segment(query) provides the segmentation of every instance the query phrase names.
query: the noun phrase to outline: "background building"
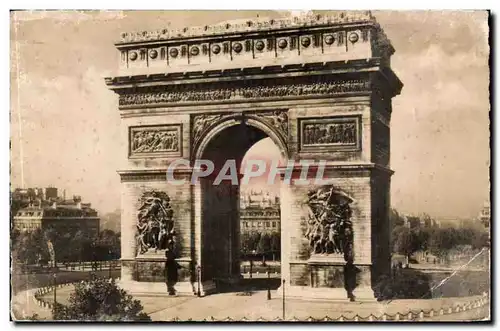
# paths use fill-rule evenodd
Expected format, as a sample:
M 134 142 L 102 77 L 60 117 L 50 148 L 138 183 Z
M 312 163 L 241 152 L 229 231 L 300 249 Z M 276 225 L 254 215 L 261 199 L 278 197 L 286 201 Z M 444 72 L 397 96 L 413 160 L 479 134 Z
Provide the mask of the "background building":
M 249 232 L 269 233 L 276 232 L 280 232 L 280 204 L 279 197 L 268 192 L 260 190 L 261 191 L 251 190 L 241 194 L 240 211 L 240 228 L 242 233 Z
M 479 219 L 481 222 L 485 227 L 490 227 L 491 213 L 491 206 L 489 201 L 485 202 L 479 216 Z
M 91 203 L 82 203 L 80 196 L 74 196 L 72 200 L 67 200 L 57 197 L 57 188 L 50 188 L 50 190 L 46 190 L 45 195 L 50 197 L 50 199 L 43 199 L 43 194 L 37 194 L 44 191 L 31 189 L 21 190 L 15 190 L 12 195 L 12 199 L 16 198 L 28 201 L 28 205 L 22 207 L 14 214 L 13 221 L 13 228 L 22 231 L 32 231 L 38 228 L 45 230 L 51 228 L 61 233 L 65 233 L 69 232 L 74 233 L 79 230 L 90 236 L 97 236 L 99 232 L 99 219 L 97 211 L 91 208 Z M 54 198 L 54 191 L 56 195 Z

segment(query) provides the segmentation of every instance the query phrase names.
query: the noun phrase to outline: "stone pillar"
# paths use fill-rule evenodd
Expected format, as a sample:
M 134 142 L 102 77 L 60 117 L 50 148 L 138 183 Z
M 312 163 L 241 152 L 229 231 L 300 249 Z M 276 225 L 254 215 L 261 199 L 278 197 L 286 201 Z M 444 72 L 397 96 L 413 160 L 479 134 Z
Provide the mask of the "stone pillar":
M 371 201 L 371 189 L 370 170 L 363 165 L 357 166 L 355 170 L 351 167 L 339 166 L 331 164 L 326 167 L 322 182 L 316 182 L 316 171 L 309 171 L 308 176 L 310 180 L 307 184 L 295 182 L 300 175 L 300 167 L 295 167 L 290 185 L 283 181 L 281 190 L 282 240 L 282 276 L 286 281 L 286 292 L 288 297 L 300 297 L 349 301 L 353 294 L 356 301 L 375 300 L 371 285 L 372 259 L 371 251 L 372 247 L 371 220 L 372 216 Z M 324 252 L 315 252 L 311 242 L 310 231 L 316 231 L 315 227 L 308 223 L 315 218 L 311 216 L 309 201 L 310 194 L 320 191 L 327 197 L 330 191 L 335 193 L 335 199 L 344 199 L 348 202 L 351 211 L 352 233 L 352 258 L 347 258 L 345 254 L 332 251 Z M 328 222 L 334 221 L 330 214 Z M 277 294 L 282 295 L 281 287 Z M 344 252 L 350 251 L 342 247 Z M 325 198 L 324 201 L 331 201 Z
M 121 207 L 121 262 L 121 282 L 129 282 L 133 280 L 134 263 L 136 250 L 136 242 L 135 238 L 136 232 L 136 210 L 133 208 L 138 204 L 129 183 L 122 183 Z
M 281 180 L 280 191 L 280 201 L 281 243 L 281 275 L 282 281 L 285 280 L 287 287 L 290 283 L 290 253 L 291 249 L 290 236 L 290 230 L 292 226 L 290 223 L 293 219 L 291 205 L 291 200 L 292 194 L 290 189 L 290 185 L 286 184 Z M 281 286 L 278 292 L 282 292 Z
M 211 266 L 206 261 L 209 254 L 207 238 L 209 236 L 208 229 L 204 223 L 206 216 L 204 204 L 210 192 L 211 186 L 206 179 L 200 179 L 199 183 L 193 186 L 192 185 L 193 198 L 194 202 L 193 206 L 194 210 L 194 253 L 196 264 L 196 280 L 195 289 L 197 293 L 199 289 L 200 295 L 205 296 L 216 291 L 215 284 L 212 279 L 212 275 Z

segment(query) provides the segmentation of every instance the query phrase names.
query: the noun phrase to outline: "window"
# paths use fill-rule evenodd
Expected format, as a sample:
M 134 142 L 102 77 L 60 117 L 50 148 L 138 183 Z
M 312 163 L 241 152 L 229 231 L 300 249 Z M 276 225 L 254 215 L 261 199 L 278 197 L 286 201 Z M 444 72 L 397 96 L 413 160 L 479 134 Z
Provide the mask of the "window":
M 266 222 L 266 228 L 269 228 L 270 226 L 270 222 Z
M 272 227 L 275 228 L 276 226 L 276 222 L 272 222 Z

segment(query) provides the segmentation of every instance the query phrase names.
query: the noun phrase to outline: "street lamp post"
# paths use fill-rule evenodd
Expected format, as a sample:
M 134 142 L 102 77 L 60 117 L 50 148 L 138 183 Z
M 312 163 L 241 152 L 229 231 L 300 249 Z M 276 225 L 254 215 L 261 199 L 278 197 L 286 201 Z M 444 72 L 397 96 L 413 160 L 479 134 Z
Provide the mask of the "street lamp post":
M 253 267 L 253 260 L 254 260 L 256 256 L 256 252 L 254 249 L 252 252 L 253 256 L 250 260 L 250 279 L 252 279 Z
M 283 295 L 282 296 L 282 308 L 283 320 L 285 320 L 285 279 L 283 279 L 282 282 Z
M 109 256 L 108 254 L 109 260 L 109 279 L 113 278 L 111 276 L 111 269 L 112 265 L 111 262 L 112 264 L 111 255 L 111 250 L 108 251 Z
M 267 300 L 271 300 L 270 282 L 270 275 L 269 266 L 267 269 Z
M 54 307 L 56 306 L 57 302 L 57 274 L 55 271 L 53 274 L 53 287 L 54 285 L 53 295 Z
M 198 265 L 196 268 L 197 270 L 197 286 L 198 284 L 197 292 L 197 296 L 200 297 L 201 297 L 201 266 Z

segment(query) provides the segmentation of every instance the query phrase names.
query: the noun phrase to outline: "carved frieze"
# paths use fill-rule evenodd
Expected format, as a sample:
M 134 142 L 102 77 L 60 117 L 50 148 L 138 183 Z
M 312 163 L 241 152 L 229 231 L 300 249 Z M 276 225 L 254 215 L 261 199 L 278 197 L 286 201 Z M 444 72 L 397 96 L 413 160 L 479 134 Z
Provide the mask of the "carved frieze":
M 148 156 L 180 156 L 181 152 L 181 124 L 175 124 L 171 125 L 161 125 L 149 126 L 129 127 L 129 156 L 147 157 Z
M 283 139 L 286 140 L 288 136 L 288 114 L 286 110 L 275 110 L 277 111 L 265 112 L 255 113 L 255 115 L 261 118 L 265 121 L 272 127 L 277 129 L 282 136 Z
M 287 110 L 272 110 L 274 111 L 251 112 L 242 113 L 240 119 L 244 121 L 246 117 L 255 117 L 266 123 L 270 127 L 275 128 L 286 142 L 288 135 L 288 115 Z M 192 131 L 191 131 L 193 146 L 197 145 L 201 139 L 202 136 L 212 128 L 215 124 L 228 117 L 234 117 L 234 114 L 226 113 L 228 114 L 206 114 L 194 115 L 192 118 Z
M 354 201 L 348 195 L 337 189 L 332 185 L 327 185 L 311 191 L 308 194 L 307 206 L 308 210 L 307 231 L 306 229 L 305 237 L 309 242 L 312 255 L 317 254 L 343 254 L 344 258 L 347 262 L 352 262 L 353 250 L 353 241 L 352 210 L 350 205 Z
M 164 250 L 170 253 L 174 251 L 175 247 L 175 241 L 176 233 L 174 227 L 173 211 L 170 202 L 170 198 L 165 192 L 152 190 L 144 192 L 140 199 L 141 206 L 138 211 L 136 242 L 137 240 L 137 255 L 144 254 L 150 251 Z
M 229 100 L 231 97 L 231 90 L 227 89 L 222 89 L 218 90 L 187 91 L 175 91 L 151 93 L 137 93 L 120 95 L 119 102 L 119 106 L 136 105 L 158 104 L 171 103 L 194 102 Z
M 202 115 L 197 115 L 192 118 L 192 136 L 193 144 L 196 145 L 199 141 L 203 133 L 207 131 L 213 124 L 221 119 L 224 116 L 220 114 L 211 115 L 213 114 L 200 114 Z
M 259 99 L 310 96 L 330 96 L 343 93 L 367 91 L 370 87 L 370 82 L 363 80 L 340 80 L 336 81 L 322 81 L 292 84 L 251 86 L 243 87 L 223 85 L 221 88 L 207 88 L 179 87 L 168 89 L 164 91 L 130 93 L 119 95 L 119 106 L 134 106 L 175 103 L 202 102 L 211 102 L 246 99 Z
M 311 118 L 299 119 L 300 135 L 300 149 L 303 150 L 319 148 L 324 148 L 330 150 L 358 150 L 360 147 L 360 120 L 358 116 L 347 116 L 343 117 Z

